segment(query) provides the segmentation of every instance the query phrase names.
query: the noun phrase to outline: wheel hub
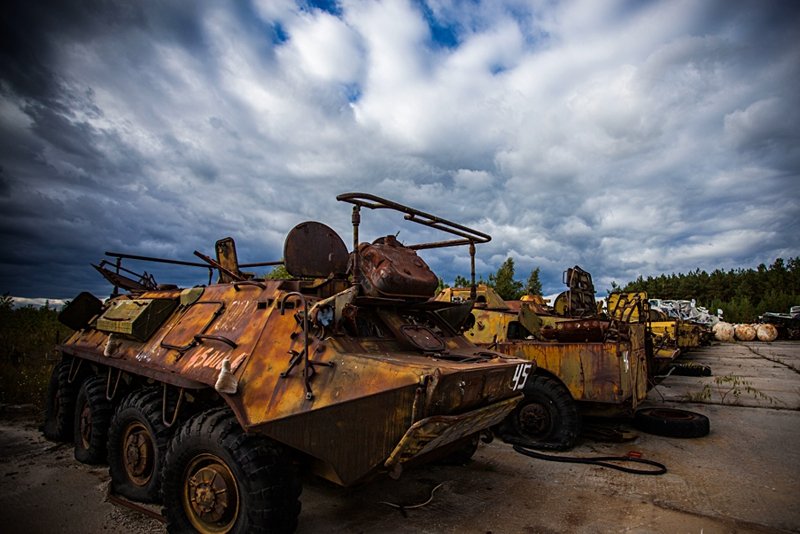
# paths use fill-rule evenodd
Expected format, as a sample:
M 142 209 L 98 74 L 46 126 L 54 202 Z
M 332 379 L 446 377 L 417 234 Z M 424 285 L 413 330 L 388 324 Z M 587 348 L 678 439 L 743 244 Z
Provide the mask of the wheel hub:
M 203 455 L 191 463 L 187 472 L 184 503 L 191 522 L 199 531 L 208 533 L 227 532 L 234 524 L 238 515 L 238 491 L 235 478 L 229 469 L 221 460 L 211 455 Z
M 130 480 L 137 485 L 143 486 L 151 479 L 153 472 L 155 449 L 148 430 L 143 424 L 137 421 L 129 425 L 125 430 L 123 436 L 123 460 L 126 473 Z
M 527 434 L 533 436 L 538 436 L 546 434 L 549 430 L 551 426 L 551 420 L 550 415 L 546 407 L 538 403 L 530 403 L 522 408 L 519 413 L 519 421 L 521 429 Z

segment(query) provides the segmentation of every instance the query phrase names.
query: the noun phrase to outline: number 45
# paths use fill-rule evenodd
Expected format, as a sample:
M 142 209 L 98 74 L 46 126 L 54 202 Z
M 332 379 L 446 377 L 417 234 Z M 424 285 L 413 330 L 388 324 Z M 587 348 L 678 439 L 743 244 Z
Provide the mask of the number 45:
M 518 364 L 515 370 L 513 379 L 512 390 L 516 391 L 524 388 L 526 382 L 529 375 L 529 372 L 533 364 Z

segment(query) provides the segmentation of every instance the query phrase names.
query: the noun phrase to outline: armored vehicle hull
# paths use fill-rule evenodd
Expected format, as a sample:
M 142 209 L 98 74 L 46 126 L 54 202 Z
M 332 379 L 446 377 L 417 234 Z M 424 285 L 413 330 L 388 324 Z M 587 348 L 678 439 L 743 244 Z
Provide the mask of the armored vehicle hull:
M 58 349 L 64 357 L 54 372 L 54 387 L 48 403 L 50 438 L 74 440 L 77 459 L 94 463 L 109 462 L 113 491 L 130 500 L 163 501 L 170 531 L 235 532 L 294 530 L 299 512 L 299 467 L 346 487 L 383 472 L 399 477 L 404 466 L 454 454 L 463 459 L 474 453 L 478 437 L 503 420 L 519 401 L 531 363 L 475 346 L 460 335 L 451 318 L 460 314 L 458 305 L 428 302 L 429 284 L 397 280 L 397 273 L 411 272 L 398 263 L 413 262 L 417 279 L 432 276 L 414 250 L 387 238 L 383 244 L 394 249 L 382 258 L 395 263 L 391 277 L 381 279 L 386 269 L 359 269 L 359 265 L 381 266 L 381 246 L 361 246 L 349 255 L 337 235 L 322 223 L 302 223 L 290 232 L 284 251 L 286 269 L 294 278 L 285 280 L 255 279 L 241 273 L 231 239 L 218 242 L 216 260 L 195 253 L 220 272 L 221 283 L 180 289 L 129 278 L 118 261 L 112 270 L 103 264 L 97 267 L 117 288 L 129 290 L 102 303 L 84 295 L 62 314 L 77 331 Z M 110 253 L 113 258 L 148 259 Z M 345 199 L 359 207 L 361 196 Z

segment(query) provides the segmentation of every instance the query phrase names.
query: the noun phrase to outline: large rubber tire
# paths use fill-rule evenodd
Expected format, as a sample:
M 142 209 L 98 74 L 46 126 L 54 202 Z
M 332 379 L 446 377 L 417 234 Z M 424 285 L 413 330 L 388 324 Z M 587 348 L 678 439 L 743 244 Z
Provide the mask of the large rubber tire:
M 202 532 L 249 533 L 286 533 L 295 531 L 300 508 L 301 483 L 294 467 L 284 448 L 262 436 L 244 433 L 229 408 L 215 408 L 192 417 L 184 424 L 171 440 L 166 454 L 162 490 L 168 532 L 177 533 L 196 531 Z
M 646 408 L 638 410 L 635 414 L 633 422 L 635 428 L 644 432 L 661 436 L 680 438 L 694 438 L 706 436 L 710 431 L 710 423 L 708 417 L 699 413 L 683 410 L 668 408 Z
M 538 448 L 550 450 L 567 450 L 573 448 L 580 433 L 580 416 L 575 402 L 568 390 L 554 378 L 542 375 L 534 375 L 528 381 L 524 390 L 525 397 L 517 406 L 510 416 L 511 427 L 516 435 L 530 448 Z
M 106 452 L 107 434 L 112 413 L 112 405 L 106 398 L 106 378 L 102 376 L 92 376 L 85 379 L 79 388 L 76 400 L 74 414 L 74 455 L 77 460 L 86 464 L 101 464 L 106 462 L 107 458 Z
M 48 385 L 45 402 L 44 419 L 41 431 L 47 440 L 69 442 L 73 441 L 74 409 L 77 392 L 77 385 L 68 383 L 70 361 L 61 361 L 54 366 Z
M 163 397 L 161 388 L 150 388 L 142 390 L 135 391 L 123 398 L 112 417 L 109 428 L 107 449 L 112 491 L 129 499 L 144 502 L 160 502 L 161 478 L 165 455 L 169 440 L 173 433 L 171 428 L 164 425 L 162 409 Z M 174 408 L 168 399 L 168 414 Z

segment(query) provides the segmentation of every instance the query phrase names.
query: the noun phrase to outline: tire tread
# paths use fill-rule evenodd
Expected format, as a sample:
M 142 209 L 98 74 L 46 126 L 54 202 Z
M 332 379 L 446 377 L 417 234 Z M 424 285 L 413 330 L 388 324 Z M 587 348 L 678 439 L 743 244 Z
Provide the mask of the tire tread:
M 82 463 L 95 465 L 105 463 L 107 459 L 107 434 L 113 410 L 111 402 L 106 399 L 106 379 L 98 374 L 86 378 L 79 388 L 74 409 L 73 430 L 75 447 L 74 454 L 75 458 Z M 81 401 L 84 396 L 88 402 L 91 410 L 91 420 L 92 430 L 89 448 L 83 448 L 79 427 Z
M 220 407 L 201 412 L 184 423 L 170 442 L 165 459 L 163 480 L 164 512 L 169 532 L 185 532 L 190 524 L 182 509 L 181 500 L 183 470 L 197 452 L 211 452 L 221 457 L 228 456 L 234 460 L 230 467 L 240 484 L 242 514 L 234 526 L 233 533 L 278 533 L 293 532 L 296 528 L 301 505 L 299 501 L 302 486 L 294 468 L 282 446 L 262 436 L 245 433 L 228 407 Z

